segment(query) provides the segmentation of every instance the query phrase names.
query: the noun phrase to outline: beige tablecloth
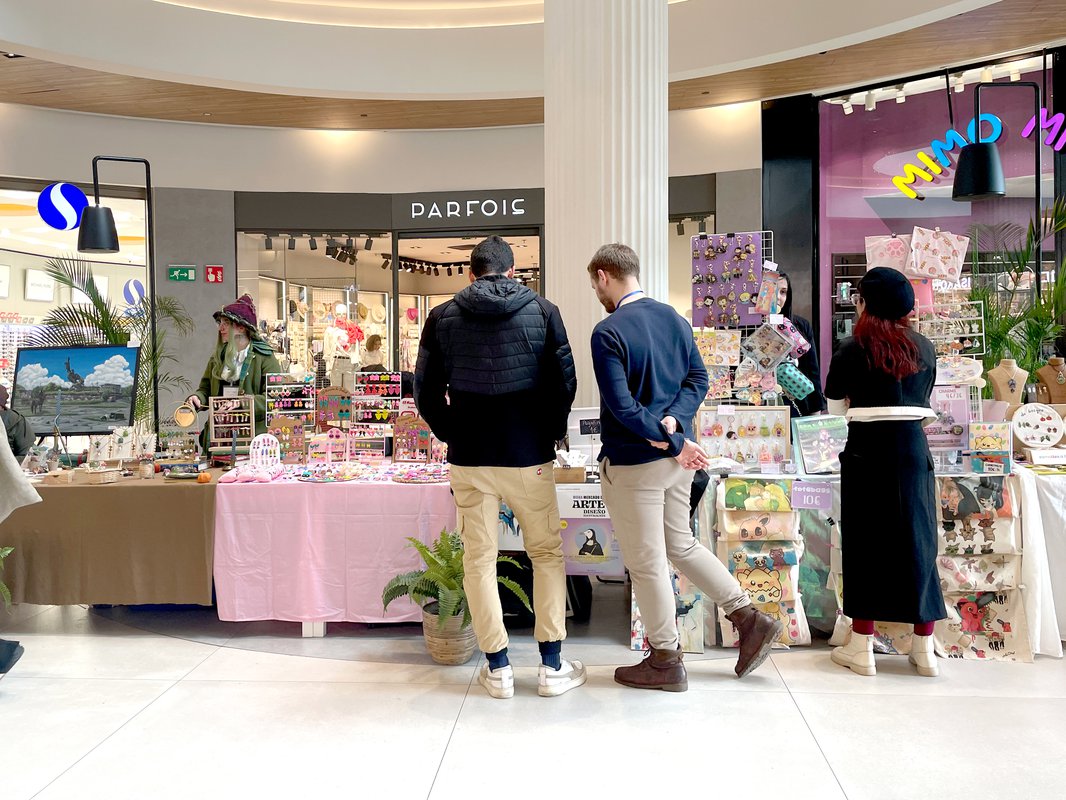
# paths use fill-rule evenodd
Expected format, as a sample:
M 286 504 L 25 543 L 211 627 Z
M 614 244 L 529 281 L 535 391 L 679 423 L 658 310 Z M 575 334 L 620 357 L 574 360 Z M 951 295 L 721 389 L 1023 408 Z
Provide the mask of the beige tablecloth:
M 158 476 L 152 480 L 128 479 L 116 484 L 99 486 L 36 486 L 44 502 L 17 510 L 0 525 L 0 545 L 16 548 L 5 561 L 3 577 L 16 603 L 49 604 L 212 604 L 212 573 L 215 484 L 202 485 L 192 481 L 167 481 Z

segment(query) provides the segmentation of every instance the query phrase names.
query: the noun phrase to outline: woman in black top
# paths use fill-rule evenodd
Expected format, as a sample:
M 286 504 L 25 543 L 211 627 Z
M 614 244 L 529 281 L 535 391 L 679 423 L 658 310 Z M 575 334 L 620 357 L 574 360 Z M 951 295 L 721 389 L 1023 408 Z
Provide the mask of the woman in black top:
M 933 623 L 946 615 L 936 563 L 938 549 L 935 478 L 923 422 L 935 416 L 929 407 L 937 369 L 934 345 L 909 327 L 907 321 L 915 302 L 912 285 L 902 274 L 891 269 L 874 268 L 860 282 L 856 305 L 860 315 L 852 337 L 843 341 L 832 360 L 826 384 L 830 413 L 840 413 L 847 405 L 849 421 L 848 441 L 841 457 L 841 523 L 844 614 L 854 619 L 850 643 L 833 651 L 833 661 L 862 675 L 875 675 L 872 637 L 875 620 L 915 624 L 910 661 L 924 677 L 938 674 L 932 641 Z
M 801 316 L 793 314 L 791 281 L 786 273 L 780 271 L 778 281 L 778 294 L 776 307 L 781 315 L 791 320 L 800 335 L 810 343 L 810 350 L 798 360 L 797 367 L 813 383 L 814 391 L 802 400 L 789 399 L 791 416 L 810 416 L 826 410 L 825 398 L 823 394 L 817 348 L 817 343 L 811 322 Z

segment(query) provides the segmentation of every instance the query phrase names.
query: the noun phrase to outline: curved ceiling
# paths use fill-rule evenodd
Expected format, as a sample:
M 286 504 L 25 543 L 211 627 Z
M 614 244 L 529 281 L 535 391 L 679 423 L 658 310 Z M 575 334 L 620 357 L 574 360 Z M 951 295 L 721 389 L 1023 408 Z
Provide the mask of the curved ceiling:
M 429 100 L 484 100 L 540 97 L 543 92 L 544 26 L 529 16 L 545 7 L 531 0 L 189 0 L 180 4 L 158 0 L 0 0 L 0 48 L 51 62 L 127 76 L 262 93 L 357 99 Z M 852 0 L 765 0 L 756 4 L 720 0 L 687 0 L 670 5 L 670 80 L 694 79 L 778 62 L 874 40 L 994 4 L 992 0 L 894 0 L 890 3 L 857 3 Z M 441 21 L 423 28 L 402 27 L 415 19 Z M 358 20 L 378 20 L 378 27 L 352 26 Z M 312 21 L 313 16 L 330 15 L 345 22 Z M 299 12 L 301 21 L 273 18 Z

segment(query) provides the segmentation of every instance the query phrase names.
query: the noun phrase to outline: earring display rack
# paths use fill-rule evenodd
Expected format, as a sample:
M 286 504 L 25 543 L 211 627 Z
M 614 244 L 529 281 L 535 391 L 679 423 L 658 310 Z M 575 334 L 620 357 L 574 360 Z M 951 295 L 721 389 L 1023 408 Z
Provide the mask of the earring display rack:
M 219 397 L 210 397 L 209 436 L 209 449 L 212 455 L 228 455 L 236 446 L 236 454 L 247 455 L 250 450 L 250 445 L 255 433 L 254 408 L 254 397 L 249 394 L 233 398 Z
M 276 417 L 289 417 L 304 421 L 304 427 L 309 430 L 313 428 L 316 409 L 316 393 L 314 375 L 309 375 L 301 381 L 295 381 L 292 376 L 286 373 L 268 373 L 266 388 L 266 418 L 268 427 Z

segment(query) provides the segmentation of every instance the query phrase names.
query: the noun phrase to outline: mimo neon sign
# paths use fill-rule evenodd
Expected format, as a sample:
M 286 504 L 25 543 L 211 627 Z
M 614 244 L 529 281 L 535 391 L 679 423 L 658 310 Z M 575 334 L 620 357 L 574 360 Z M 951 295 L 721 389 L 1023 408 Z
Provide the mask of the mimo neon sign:
M 931 182 L 952 164 L 949 156 L 955 149 L 977 141 L 977 121 L 972 119 L 967 128 L 968 140 L 954 129 L 946 131 L 943 140 L 935 139 L 930 143 L 931 158 L 925 151 L 916 152 L 915 157 L 926 169 L 909 162 L 903 166 L 902 174 L 894 177 L 893 182 L 899 191 L 911 199 L 922 199 L 913 187 L 918 181 Z M 1050 114 L 1047 109 L 1041 109 L 1039 129 L 1049 131 L 1044 143 L 1059 152 L 1066 144 L 1066 116 L 1062 113 Z M 1003 122 L 993 114 L 981 114 L 981 122 L 989 124 L 990 130 L 982 131 L 981 142 L 996 142 L 1001 138 L 1003 131 Z M 1029 138 L 1038 127 L 1037 117 L 1033 115 L 1021 133 L 1023 138 Z
M 920 199 L 918 193 L 911 187 L 920 179 L 926 182 L 931 182 L 947 168 L 952 165 L 949 156 L 955 149 L 977 141 L 977 120 L 973 119 L 967 127 L 968 141 L 953 128 L 946 131 L 943 140 L 935 139 L 930 143 L 931 157 L 924 151 L 917 152 L 915 158 L 929 169 L 924 169 L 911 163 L 904 164 L 903 175 L 898 175 L 893 178 L 894 185 L 906 196 L 912 199 Z M 981 122 L 990 124 L 991 128 L 987 133 L 982 131 L 981 142 L 996 142 L 1002 136 L 1003 122 L 993 114 L 981 114 Z

